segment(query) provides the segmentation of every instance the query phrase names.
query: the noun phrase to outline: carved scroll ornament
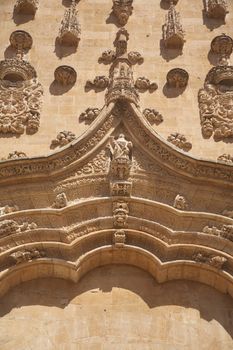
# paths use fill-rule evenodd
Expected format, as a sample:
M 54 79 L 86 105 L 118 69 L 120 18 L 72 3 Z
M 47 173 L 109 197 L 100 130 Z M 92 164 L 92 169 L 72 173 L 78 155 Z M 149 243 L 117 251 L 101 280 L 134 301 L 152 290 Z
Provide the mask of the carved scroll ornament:
M 184 151 L 188 152 L 192 147 L 192 144 L 189 142 L 187 140 L 185 136 L 181 134 L 177 133 L 172 133 L 172 134 L 168 136 L 167 141 L 171 142 L 172 144 L 181 149 Z
M 75 84 L 77 78 L 77 74 L 74 68 L 71 67 L 66 65 L 61 66 L 57 67 L 54 73 L 54 77 L 56 82 L 60 83 L 61 85 L 66 86 Z
M 70 131 L 62 131 L 57 135 L 56 139 L 52 140 L 50 148 L 54 149 L 54 148 L 58 147 L 62 147 L 73 141 L 76 137 L 75 134 Z
M 179 68 L 175 68 L 175 69 L 170 70 L 167 75 L 167 84 L 169 87 L 176 88 L 184 88 L 187 86 L 189 78 L 189 74 L 183 69 Z

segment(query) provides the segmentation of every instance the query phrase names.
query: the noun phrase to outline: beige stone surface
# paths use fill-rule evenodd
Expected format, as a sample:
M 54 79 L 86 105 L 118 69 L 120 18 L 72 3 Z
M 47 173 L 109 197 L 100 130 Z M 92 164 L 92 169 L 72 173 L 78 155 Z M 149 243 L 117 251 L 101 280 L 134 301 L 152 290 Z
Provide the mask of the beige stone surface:
M 233 305 L 231 298 L 199 283 L 181 281 L 169 282 L 160 285 L 148 274 L 137 268 L 113 265 L 96 269 L 87 274 L 77 285 L 63 280 L 40 279 L 23 284 L 14 289 L 0 301 L 0 350 L 25 350 L 32 349 L 61 350 L 102 349 L 111 350 L 116 349 L 129 350 L 133 349 L 160 350 L 231 350 L 233 346 L 233 327 L 232 323 Z
M 52 139 L 62 130 L 70 130 L 78 136 L 82 134 L 87 127 L 84 123 L 80 123 L 77 117 L 89 107 L 96 107 L 101 108 L 104 104 L 104 93 L 85 92 L 84 87 L 87 80 L 92 79 L 97 75 L 108 74 L 108 66 L 98 63 L 98 58 L 104 50 L 112 47 L 117 29 L 116 25 L 109 18 L 112 4 L 111 0 L 87 0 L 78 2 L 79 17 L 82 31 L 81 38 L 77 51 L 65 57 L 59 58 L 59 49 L 55 44 L 55 40 L 58 33 L 61 20 L 68 2 L 53 0 L 40 0 L 39 8 L 34 19 L 29 21 L 21 20 L 13 14 L 14 0 L 1 0 L 0 7 L 0 59 L 9 58 L 12 54 L 9 45 L 10 34 L 17 29 L 27 30 L 33 38 L 33 46 L 26 57 L 37 70 L 39 80 L 44 88 L 43 106 L 40 129 L 35 135 L 31 136 L 25 134 L 19 137 L 0 138 L 1 155 L 6 157 L 9 153 L 15 150 L 23 151 L 29 156 L 34 156 L 47 154 L 51 151 L 49 147 Z M 160 0 L 146 0 L 136 0 L 134 4 L 133 13 L 130 17 L 126 27 L 130 35 L 130 50 L 139 50 L 145 58 L 145 63 L 134 68 L 135 79 L 143 75 L 159 84 L 157 92 L 141 94 L 141 108 L 155 108 L 163 115 L 164 121 L 154 129 L 166 139 L 173 132 L 183 133 L 193 145 L 190 154 L 200 157 L 215 159 L 221 154 L 232 152 L 232 143 L 216 142 L 212 139 L 204 140 L 201 133 L 200 121 L 197 97 L 198 91 L 203 85 L 206 75 L 211 67 L 208 57 L 211 39 L 224 32 L 232 37 L 233 3 L 229 1 L 229 13 L 226 17 L 226 22 L 211 27 L 210 21 L 203 20 L 203 0 L 193 1 L 191 5 L 189 0 L 179 1 L 176 7 L 180 13 L 183 26 L 186 33 L 186 41 L 182 54 L 172 59 L 160 51 L 160 42 L 162 35 L 162 27 L 167 11 L 166 6 L 161 6 Z M 165 85 L 167 72 L 176 66 L 187 70 L 190 76 L 188 86 L 181 96 L 167 96 Z M 55 91 L 53 83 L 55 69 L 63 63 L 72 66 L 77 72 L 77 81 L 74 87 L 65 93 L 61 91 Z

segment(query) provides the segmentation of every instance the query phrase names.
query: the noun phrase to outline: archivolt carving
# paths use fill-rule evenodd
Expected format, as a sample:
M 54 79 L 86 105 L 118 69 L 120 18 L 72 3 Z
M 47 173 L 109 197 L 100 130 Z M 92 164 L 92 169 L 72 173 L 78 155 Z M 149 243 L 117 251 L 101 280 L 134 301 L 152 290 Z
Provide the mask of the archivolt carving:
M 0 215 L 3 215 L 11 213 L 18 211 L 19 211 L 19 207 L 17 205 L 11 206 L 7 205 L 3 207 L 0 207 Z
M 35 259 L 42 258 L 46 256 L 46 252 L 35 249 L 31 249 L 33 250 L 29 250 L 17 251 L 11 254 L 10 256 L 16 265 L 17 264 L 23 263 L 25 262 L 29 262 Z
M 113 203 L 113 211 L 114 223 L 114 227 L 119 228 L 124 228 L 126 225 L 127 220 L 129 212 L 129 210 L 128 203 L 124 201 L 118 201 Z
M 58 134 L 56 138 L 57 139 L 52 140 L 50 148 L 51 146 L 52 150 L 54 148 L 59 147 L 57 146 L 62 147 L 73 141 L 76 137 L 75 134 L 70 131 L 63 131 L 59 133 Z
M 157 110 L 153 109 L 146 108 L 143 112 L 143 114 L 148 121 L 151 125 L 155 124 L 157 125 L 161 123 L 162 121 L 163 123 L 163 117 Z
M 18 159 L 27 158 L 27 157 L 26 153 L 25 153 L 21 151 L 16 151 L 9 153 L 9 154 L 7 158 L 3 158 L 0 160 L 13 159 Z
M 217 236 L 222 237 L 229 240 L 233 242 L 233 225 L 223 225 L 222 227 L 218 229 L 218 228 L 214 226 L 212 227 L 207 227 L 209 226 L 204 227 L 203 231 L 204 233 Z
M 116 248 L 123 248 L 125 245 L 126 239 L 126 235 L 124 230 L 117 230 L 114 234 L 114 236 L 113 241 Z
M 181 149 L 187 152 L 192 148 L 192 144 L 189 142 L 187 140 L 185 136 L 181 134 L 177 133 L 172 133 L 172 134 L 168 136 L 167 141 L 171 142 L 172 144 Z
M 133 0 L 113 0 L 113 5 L 112 9 L 114 14 L 117 18 L 119 23 L 121 26 L 125 26 L 127 22 L 130 15 L 132 15 L 133 5 L 132 7 Z
M 27 230 L 36 229 L 37 227 L 38 226 L 34 223 L 31 223 L 25 222 L 20 225 L 16 221 L 12 220 L 2 220 L 4 221 L 0 221 L 0 237 L 8 236 L 8 235 L 22 232 Z
M 225 19 L 226 14 L 229 12 L 228 9 L 227 0 L 204 0 L 204 9 L 207 16 L 211 18 L 216 18 Z
M 188 208 L 188 204 L 185 198 L 185 197 L 182 196 L 178 194 L 175 199 L 174 202 L 173 207 L 174 205 L 174 208 L 181 210 L 187 210 Z

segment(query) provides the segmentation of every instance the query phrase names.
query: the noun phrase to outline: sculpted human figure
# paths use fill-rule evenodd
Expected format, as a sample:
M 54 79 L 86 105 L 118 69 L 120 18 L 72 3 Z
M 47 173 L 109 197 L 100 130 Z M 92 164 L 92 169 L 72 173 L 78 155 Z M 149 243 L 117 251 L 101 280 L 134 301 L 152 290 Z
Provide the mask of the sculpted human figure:
M 110 149 L 112 157 L 112 160 L 116 160 L 120 158 L 124 158 L 130 160 L 131 158 L 132 142 L 126 140 L 124 134 L 120 134 L 116 140 L 112 136 L 110 139 Z

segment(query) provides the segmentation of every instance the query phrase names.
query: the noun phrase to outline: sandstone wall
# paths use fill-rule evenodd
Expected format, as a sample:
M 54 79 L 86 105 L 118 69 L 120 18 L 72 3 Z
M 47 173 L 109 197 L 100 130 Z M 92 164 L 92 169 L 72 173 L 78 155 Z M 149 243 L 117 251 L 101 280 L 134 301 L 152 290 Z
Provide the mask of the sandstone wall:
M 117 26 L 109 18 L 112 4 L 111 0 L 81 0 L 78 4 L 80 22 L 82 31 L 81 38 L 77 51 L 61 59 L 59 48 L 55 45 L 55 41 L 63 14 L 70 1 L 40 0 L 40 5 L 34 20 L 26 21 L 13 15 L 14 0 L 1 0 L 0 7 L 0 59 L 11 57 L 12 53 L 9 47 L 9 38 L 11 33 L 17 29 L 27 30 L 33 38 L 33 47 L 26 56 L 37 70 L 39 80 L 44 88 L 43 109 L 41 117 L 41 125 L 39 131 L 32 136 L 24 134 L 19 137 L 0 137 L 0 144 L 1 155 L 5 157 L 14 150 L 23 151 L 30 156 L 49 154 L 51 140 L 55 138 L 58 132 L 64 130 L 72 130 L 77 136 L 82 134 L 88 126 L 79 122 L 79 114 L 89 107 L 102 107 L 104 103 L 104 93 L 85 92 L 84 87 L 87 80 L 92 79 L 97 75 L 108 74 L 108 66 L 98 63 L 98 58 L 105 49 L 113 47 Z M 140 51 L 145 58 L 144 65 L 134 67 L 135 77 L 144 76 L 156 81 L 159 86 L 158 90 L 152 94 L 148 93 L 141 94 L 141 105 L 142 109 L 146 107 L 155 108 L 161 112 L 164 118 L 164 122 L 153 128 L 166 139 L 169 134 L 176 131 L 184 134 L 193 145 L 190 154 L 199 157 L 215 159 L 222 153 L 232 153 L 232 144 L 221 141 L 217 142 L 212 138 L 204 141 L 201 131 L 197 95 L 211 66 L 208 56 L 211 40 L 216 36 L 224 32 L 233 37 L 232 21 L 233 17 L 233 2 L 229 1 L 229 13 L 226 18 L 226 23 L 213 29 L 203 16 L 203 0 L 180 0 L 176 7 L 180 11 L 183 27 L 186 33 L 186 42 L 183 50 L 183 54 L 173 59 L 169 58 L 160 47 L 160 42 L 162 35 L 162 27 L 167 11 L 166 7 L 158 0 L 139 0 L 135 0 L 133 13 L 126 26 L 130 34 L 129 49 Z M 165 87 L 167 71 L 175 67 L 185 68 L 190 76 L 189 85 L 182 95 L 175 97 L 168 94 Z M 54 71 L 60 64 L 66 64 L 74 67 L 78 75 L 77 82 L 73 88 L 65 93 L 55 90 L 53 85 Z

